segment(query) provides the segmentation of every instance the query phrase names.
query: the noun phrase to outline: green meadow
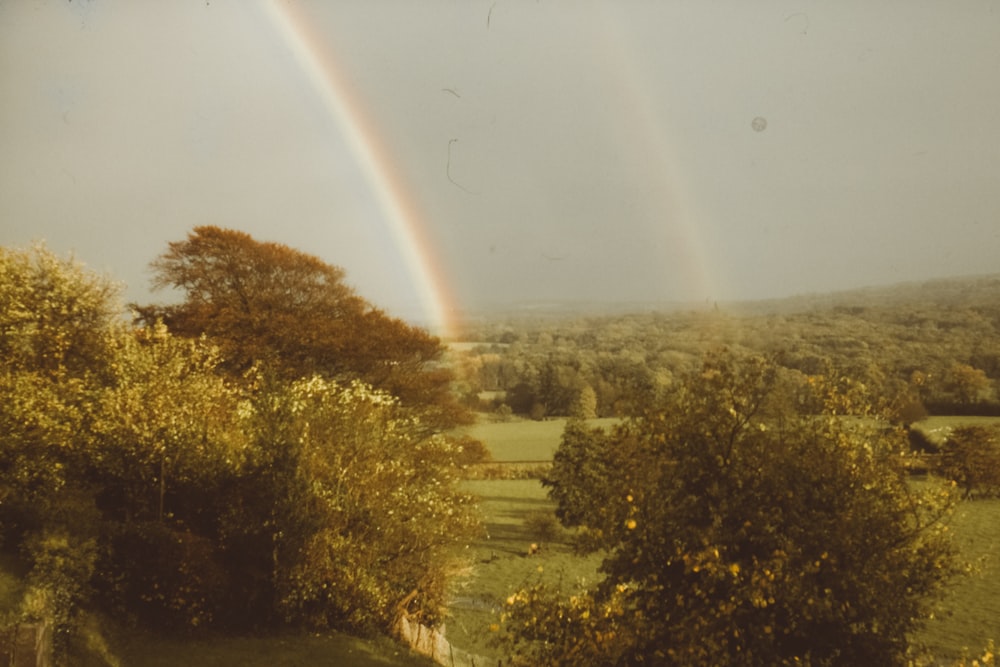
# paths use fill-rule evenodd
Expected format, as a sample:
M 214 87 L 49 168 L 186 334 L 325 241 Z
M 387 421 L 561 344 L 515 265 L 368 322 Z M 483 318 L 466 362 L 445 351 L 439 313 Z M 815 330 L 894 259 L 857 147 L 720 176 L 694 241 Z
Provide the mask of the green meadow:
M 931 440 L 938 443 L 943 442 L 950 430 L 959 426 L 988 426 L 1000 424 L 1000 417 L 990 416 L 931 416 L 915 424 L 914 427 L 920 430 Z
M 525 420 L 517 420 L 505 422 L 495 422 L 481 421 L 465 430 L 469 435 L 485 443 L 495 461 L 502 462 L 518 461 L 523 462 L 551 461 L 560 441 L 567 419 L 550 419 L 541 421 Z M 588 423 L 606 428 L 620 421 L 616 418 L 602 418 L 587 421 Z
M 935 606 L 935 614 L 920 634 L 914 638 L 916 643 L 926 645 L 935 656 L 955 657 L 965 649 L 977 656 L 988 640 L 1000 638 L 1000 499 L 979 499 L 960 503 L 951 525 L 962 560 L 970 565 L 970 572 L 959 577 L 950 584 L 944 596 Z
M 495 623 L 503 601 L 513 590 L 541 580 L 561 586 L 571 592 L 581 583 L 594 583 L 601 556 L 579 557 L 572 550 L 572 533 L 554 523 L 554 508 L 539 480 L 530 479 L 466 481 L 465 488 L 480 498 L 487 534 L 470 546 L 470 568 L 456 586 L 446 634 L 456 646 L 486 656 L 496 655 L 489 645 L 491 623 Z M 962 562 L 971 564 L 968 572 L 952 582 L 936 605 L 934 615 L 923 631 L 913 638 L 914 646 L 925 646 L 937 657 L 947 660 L 956 658 L 966 650 L 977 655 L 989 639 L 1000 639 L 1000 499 L 965 501 L 958 508 L 951 523 Z M 470 433 L 483 441 L 496 461 L 549 461 L 560 441 L 566 419 L 539 422 L 521 421 L 477 424 Z M 918 426 L 928 432 L 964 424 L 997 423 L 999 418 L 955 417 L 932 417 Z M 527 552 L 532 542 L 541 545 L 538 553 L 530 557 Z M 618 420 L 608 419 L 591 422 L 606 428 Z
M 464 488 L 480 498 L 486 533 L 470 547 L 470 568 L 456 583 L 445 634 L 454 645 L 479 655 L 500 657 L 490 645 L 490 625 L 496 622 L 502 602 L 516 589 L 539 582 L 560 586 L 568 592 L 582 585 L 596 582 L 600 556 L 581 557 L 574 554 L 572 546 L 573 534 L 559 526 L 554 513 L 555 504 L 549 499 L 539 479 L 503 479 L 499 480 L 469 480 Z M 532 545 L 538 546 L 536 553 L 530 553 Z

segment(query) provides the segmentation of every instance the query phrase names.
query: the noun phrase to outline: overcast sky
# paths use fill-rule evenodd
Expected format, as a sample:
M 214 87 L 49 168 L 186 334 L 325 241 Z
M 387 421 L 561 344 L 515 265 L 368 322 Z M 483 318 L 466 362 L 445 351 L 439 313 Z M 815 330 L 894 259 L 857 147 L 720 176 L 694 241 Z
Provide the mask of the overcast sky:
M 285 0 L 272 4 L 246 1 L 0 0 L 0 245 L 23 246 L 38 238 L 127 284 L 126 299 L 149 301 L 147 263 L 196 225 L 215 224 L 291 245 L 343 267 L 359 293 L 396 315 L 421 318 L 420 272 L 432 274 L 450 307 L 475 307 L 488 302 L 577 298 L 602 301 L 723 300 L 769 297 L 1000 270 L 1000 2 L 889 0 L 878 2 L 645 2 Z M 405 198 L 413 213 L 402 231 L 385 200 Z

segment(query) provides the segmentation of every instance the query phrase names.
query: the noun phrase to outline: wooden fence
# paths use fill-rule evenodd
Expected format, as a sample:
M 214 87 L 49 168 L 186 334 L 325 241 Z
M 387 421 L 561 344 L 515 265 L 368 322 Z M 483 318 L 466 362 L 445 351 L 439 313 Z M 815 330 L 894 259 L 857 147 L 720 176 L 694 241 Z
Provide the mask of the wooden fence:
M 52 627 L 50 622 L 34 622 L 32 623 L 20 623 L 0 629 L 0 667 L 52 667 Z
M 400 639 L 416 652 L 430 658 L 439 664 L 448 667 L 502 667 L 502 660 L 476 655 L 462 649 L 454 647 L 445 637 L 444 633 L 438 630 L 430 628 L 410 619 L 403 613 L 397 622 L 396 632 Z

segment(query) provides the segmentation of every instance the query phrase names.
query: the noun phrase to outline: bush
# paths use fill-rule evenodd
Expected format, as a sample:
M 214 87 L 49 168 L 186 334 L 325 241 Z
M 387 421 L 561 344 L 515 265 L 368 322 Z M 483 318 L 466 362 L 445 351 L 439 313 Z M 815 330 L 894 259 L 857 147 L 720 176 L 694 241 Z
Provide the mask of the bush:
M 528 514 L 524 521 L 525 527 L 531 536 L 541 543 L 554 541 L 558 536 L 561 531 L 561 527 L 555 515 L 551 512 L 538 510 Z
M 609 551 L 601 568 L 606 577 L 597 588 L 565 600 L 529 588 L 509 599 L 501 639 L 515 655 L 533 665 L 903 665 L 908 659 L 907 637 L 930 612 L 929 601 L 955 569 L 950 541 L 940 522 L 953 502 L 946 489 L 912 490 L 906 480 L 903 431 L 885 428 L 863 387 L 842 376 L 809 378 L 808 386 L 823 414 L 803 414 L 780 398 L 776 368 L 769 361 L 721 352 L 708 356 L 701 370 L 688 375 L 655 405 L 607 435 L 575 426 L 567 429 L 548 482 L 564 523 L 586 528 L 595 546 Z
M 965 493 L 966 497 L 1000 495 L 1000 429 L 980 426 L 963 426 L 954 429 L 941 449 L 939 473 L 946 478 L 954 481 Z
M 101 565 L 100 580 L 106 606 L 133 618 L 147 627 L 154 627 L 171 633 L 186 633 L 211 624 L 226 600 L 228 581 L 226 572 L 221 566 L 212 540 L 194 534 L 183 527 L 154 521 L 121 525 L 110 539 L 110 547 Z

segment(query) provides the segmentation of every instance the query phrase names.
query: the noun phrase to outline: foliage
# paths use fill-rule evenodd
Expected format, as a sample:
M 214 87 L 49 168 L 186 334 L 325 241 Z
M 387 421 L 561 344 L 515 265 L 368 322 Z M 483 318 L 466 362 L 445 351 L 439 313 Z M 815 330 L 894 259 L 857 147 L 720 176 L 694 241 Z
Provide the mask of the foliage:
M 261 394 L 256 405 L 254 418 L 268 422 L 257 432 L 270 435 L 258 443 L 259 454 L 280 478 L 276 483 L 275 548 L 279 604 L 288 619 L 319 628 L 336 627 L 365 631 L 388 630 L 403 603 L 409 612 L 430 622 L 437 621 L 455 548 L 469 539 L 477 526 L 470 498 L 456 490 L 462 451 L 452 440 L 438 436 L 425 437 L 417 419 L 406 415 L 395 398 L 356 381 L 345 387 L 316 376 L 295 382 L 274 394 Z
M 159 321 L 137 329 L 125 325 L 114 303 L 115 288 L 76 265 L 39 248 L 25 252 L 0 250 L 0 348 L 7 362 L 0 370 L 0 525 L 6 548 L 20 549 L 29 567 L 22 615 L 55 618 L 61 636 L 71 629 L 85 604 L 157 629 L 186 632 L 199 627 L 255 629 L 280 619 L 315 628 L 386 630 L 402 608 L 432 623 L 437 619 L 457 551 L 474 532 L 477 524 L 469 498 L 455 490 L 461 469 L 486 455 L 480 442 L 436 435 L 434 424 L 442 419 L 441 404 L 421 407 L 356 379 L 339 383 L 327 377 L 288 378 L 289 368 L 263 363 L 237 378 L 218 338 L 173 336 Z M 433 393 L 446 376 L 427 368 L 403 383 L 384 354 L 369 369 L 394 389 Z M 404 325 L 388 322 L 359 346 L 388 344 L 411 336 Z M 352 324 L 378 329 L 381 315 L 361 309 Z M 409 341 L 433 357 L 436 340 L 414 333 Z M 293 290 L 294 270 L 269 276 Z M 402 345 L 407 360 L 421 356 Z
M 700 311 L 688 308 L 639 314 L 509 317 L 470 324 L 464 337 L 480 342 L 460 356 L 464 379 L 472 390 L 507 392 L 507 402 L 515 412 L 527 415 L 536 403 L 545 407 L 546 416 L 569 416 L 571 407 L 559 402 L 585 382 L 596 392 L 598 416 L 627 415 L 672 378 L 697 368 L 702 354 L 713 346 L 726 345 L 735 350 L 776 355 L 780 365 L 807 375 L 820 374 L 829 363 L 887 398 L 899 397 L 897 416 L 904 424 L 918 419 L 923 408 L 934 414 L 1000 414 L 997 385 L 1000 380 L 1000 281 L 994 276 L 830 295 L 819 295 L 776 301 L 733 304 L 722 310 Z
M 536 544 L 550 542 L 556 539 L 560 533 L 560 525 L 552 511 L 537 510 L 528 514 L 524 520 L 525 527 L 530 534 L 535 537 Z
M 995 667 L 997 663 L 997 648 L 993 641 L 989 641 L 978 657 L 973 658 L 967 655 L 962 656 L 960 659 L 952 663 L 950 667 Z
M 77 610 L 89 595 L 89 578 L 95 566 L 98 523 L 95 517 L 93 492 L 86 478 L 77 474 L 88 465 L 92 426 L 99 416 L 96 402 L 107 376 L 106 371 L 113 354 L 112 337 L 117 288 L 104 279 L 94 276 L 73 261 L 60 259 L 40 245 L 26 251 L 0 249 L 0 352 L 5 360 L 0 372 L 0 528 L 9 547 L 19 547 L 30 566 L 22 615 L 52 618 L 59 638 L 70 628 Z
M 940 522 L 952 502 L 947 490 L 914 491 L 907 485 L 902 465 L 904 440 L 873 413 L 864 387 L 842 376 L 810 377 L 807 384 L 822 414 L 797 414 L 785 400 L 773 401 L 778 376 L 773 364 L 759 357 L 740 358 L 724 351 L 707 356 L 701 370 L 686 375 L 659 403 L 607 436 L 570 428 L 560 450 L 577 452 L 557 460 L 550 483 L 565 521 L 592 529 L 609 553 L 603 564 L 604 582 L 586 596 L 562 602 L 528 592 L 507 607 L 503 638 L 532 664 L 828 664 L 904 664 L 909 634 L 928 613 L 928 601 L 953 571 L 951 546 Z
M 0 339 L 0 358 L 4 358 L 4 372 L 9 373 L 24 371 L 39 373 L 49 379 L 85 376 L 101 366 L 107 355 L 107 331 L 117 313 L 118 287 L 102 277 L 93 275 L 77 262 L 58 257 L 39 244 L 30 250 L 0 249 Z
M 185 340 L 171 336 L 162 324 L 149 329 L 141 329 L 116 338 L 113 383 L 103 394 L 101 404 L 102 418 L 95 423 L 94 431 L 99 443 L 99 475 L 103 488 L 102 495 L 111 515 L 125 522 L 136 520 L 163 520 L 171 514 L 170 500 L 182 504 L 184 494 L 176 491 L 190 490 L 192 486 L 210 486 L 221 477 L 236 473 L 240 468 L 248 446 L 247 437 L 234 417 L 240 404 L 240 396 L 236 388 L 216 371 L 220 361 L 217 351 L 200 340 Z
M 426 422 L 448 426 L 468 418 L 450 391 L 451 373 L 439 363 L 444 349 L 438 339 L 371 306 L 344 283 L 344 270 L 281 244 L 260 242 L 241 232 L 203 225 L 194 229 L 184 241 L 170 243 L 169 249 L 152 264 L 155 287 L 180 289 L 185 300 L 173 305 L 136 307 L 147 327 L 162 319 L 173 333 L 187 337 L 206 336 L 220 348 L 223 366 L 237 377 L 255 364 L 269 363 L 284 380 L 319 374 L 338 379 L 359 379 L 396 395 L 407 405 L 421 406 Z
M 597 417 L 597 397 L 595 392 L 589 384 L 583 384 L 574 402 L 570 411 L 572 417 L 583 419 L 593 419 Z
M 952 480 L 970 497 L 974 495 L 993 496 L 1000 494 L 1000 428 L 981 426 L 959 426 L 951 432 L 941 450 L 938 472 L 947 478 Z
M 944 390 L 954 397 L 959 403 L 970 404 L 979 401 L 990 388 L 990 383 L 984 371 L 963 363 L 956 362 L 949 367 L 944 379 Z

